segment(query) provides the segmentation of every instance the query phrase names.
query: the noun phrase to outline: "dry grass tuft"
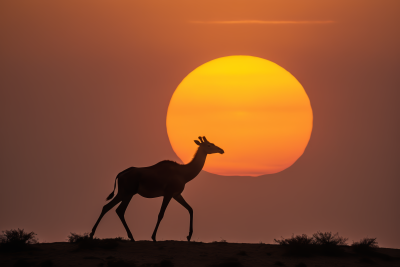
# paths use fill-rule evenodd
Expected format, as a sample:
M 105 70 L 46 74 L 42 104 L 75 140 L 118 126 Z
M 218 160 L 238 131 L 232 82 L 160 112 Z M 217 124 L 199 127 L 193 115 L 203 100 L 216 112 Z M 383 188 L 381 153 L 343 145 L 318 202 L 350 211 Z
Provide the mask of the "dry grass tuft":
M 38 243 L 38 239 L 35 237 L 37 233 L 31 232 L 29 233 L 24 231 L 24 229 L 11 229 L 13 230 L 8 230 L 2 231 L 3 235 L 0 235 L 0 250 L 5 251 L 20 251 L 32 249 L 32 244 L 34 244 Z
M 376 248 L 378 248 L 378 244 L 376 240 L 376 238 L 364 238 L 357 242 L 353 242 L 353 244 L 351 246 L 354 252 L 358 253 L 359 254 L 370 254 L 370 253 L 375 251 Z
M 305 257 L 312 256 L 313 254 L 333 256 L 338 256 L 343 255 L 343 251 L 341 247 L 346 245 L 347 238 L 340 237 L 338 233 L 334 234 L 330 232 L 317 232 L 310 237 L 305 234 L 294 236 L 290 238 L 283 238 L 279 240 L 274 239 L 275 243 L 278 243 L 286 248 L 286 255 L 291 256 L 296 256 Z
M 110 250 L 114 249 L 119 246 L 120 241 L 121 242 L 125 242 L 128 240 L 126 240 L 121 237 L 113 238 L 101 239 L 95 238 L 91 239 L 89 235 L 89 233 L 79 234 L 74 233 L 70 233 L 68 237 L 68 242 L 78 244 L 78 250 L 85 249 L 101 248 L 106 250 Z

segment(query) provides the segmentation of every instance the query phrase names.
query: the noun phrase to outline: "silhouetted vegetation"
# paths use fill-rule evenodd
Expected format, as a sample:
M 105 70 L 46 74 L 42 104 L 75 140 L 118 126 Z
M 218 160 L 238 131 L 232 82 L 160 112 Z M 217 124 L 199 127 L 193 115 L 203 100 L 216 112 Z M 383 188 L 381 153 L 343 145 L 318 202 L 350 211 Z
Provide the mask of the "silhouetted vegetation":
M 338 233 L 334 234 L 330 232 L 321 233 L 323 232 L 318 232 L 314 234 L 313 235 L 314 243 L 319 254 L 322 254 L 330 256 L 338 256 L 343 254 L 344 252 L 340 246 L 345 246 L 348 239 L 343 237 L 340 237 Z
M 378 248 L 378 244 L 376 240 L 376 238 L 364 238 L 357 242 L 353 242 L 353 244 L 351 246 L 354 252 L 361 254 L 370 254 L 370 253 L 375 251 L 376 248 Z
M 67 239 L 69 243 L 79 243 L 83 241 L 90 240 L 90 238 L 89 233 L 79 234 L 73 233 L 71 232 L 69 236 L 68 234 L 68 239 Z M 98 238 L 93 238 L 96 239 Z
M 34 232 L 30 232 L 30 233 L 24 231 L 24 229 L 14 229 L 10 230 L 2 231 L 2 235 L 0 235 L 0 250 L 5 251 L 20 251 L 25 250 L 32 249 L 32 244 L 34 244 L 38 243 L 38 241 Z
M 280 245 L 284 246 L 286 249 L 286 255 L 293 256 L 310 256 L 314 254 L 334 256 L 338 256 L 343 254 L 343 250 L 340 246 L 346 245 L 347 238 L 340 237 L 338 233 L 334 234 L 330 232 L 317 232 L 311 237 L 305 234 L 294 236 L 290 238 L 283 238 L 279 240 L 275 239 L 273 240 Z
M 330 232 L 321 233 L 323 232 L 318 232 L 314 234 L 313 235 L 314 242 L 316 245 L 327 246 L 345 246 L 348 239 L 343 237 L 340 237 L 338 233 L 334 234 L 333 234 Z
M 283 238 L 279 240 L 275 239 L 274 238 L 274 242 L 278 243 L 280 245 L 284 246 L 286 249 L 286 254 L 292 256 L 310 256 L 315 253 L 315 246 L 313 237 L 310 237 L 305 234 L 301 234 L 303 235 L 292 236 L 291 238 Z
M 78 249 L 87 249 L 100 248 L 108 250 L 113 249 L 114 249 L 119 246 L 119 242 L 127 241 L 120 237 L 109 239 L 101 239 L 95 238 L 91 239 L 89 235 L 89 233 L 79 234 L 74 233 L 70 233 L 68 237 L 68 242 L 78 244 Z
M 378 243 L 375 238 L 363 238 L 358 242 L 354 242 L 351 246 L 353 251 L 356 253 L 364 256 L 368 256 L 378 258 L 382 260 L 389 261 L 395 259 L 391 256 L 386 254 L 380 253 L 376 249 L 379 248 Z M 367 258 L 363 257 L 365 262 Z M 367 260 L 371 261 L 370 259 Z

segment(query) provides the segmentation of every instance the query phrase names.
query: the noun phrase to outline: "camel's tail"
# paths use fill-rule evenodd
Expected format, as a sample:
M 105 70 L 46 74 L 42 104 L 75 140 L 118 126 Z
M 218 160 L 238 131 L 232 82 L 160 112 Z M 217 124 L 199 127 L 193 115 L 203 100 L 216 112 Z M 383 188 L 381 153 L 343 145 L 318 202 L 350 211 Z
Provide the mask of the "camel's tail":
M 116 186 L 116 181 L 118 177 L 118 175 L 115 179 L 114 188 L 113 192 L 105 199 L 108 200 L 109 200 L 113 198 L 114 197 L 114 193 Z

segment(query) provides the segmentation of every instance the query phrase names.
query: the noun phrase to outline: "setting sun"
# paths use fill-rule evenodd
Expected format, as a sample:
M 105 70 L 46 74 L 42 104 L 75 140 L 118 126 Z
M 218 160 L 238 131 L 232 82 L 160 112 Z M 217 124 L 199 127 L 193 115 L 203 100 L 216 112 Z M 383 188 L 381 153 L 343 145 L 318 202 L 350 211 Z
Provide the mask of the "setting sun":
M 199 135 L 206 136 L 209 140 L 225 150 L 225 154 L 221 156 L 210 156 L 206 162 L 204 170 L 215 174 L 226 175 L 256 176 L 280 172 L 293 164 L 303 153 L 309 141 L 312 129 L 313 117 L 309 99 L 302 86 L 293 75 L 275 63 L 261 58 L 249 56 L 230 56 L 213 60 L 202 65 L 191 72 L 178 86 L 170 102 L 167 115 L 167 131 L 172 146 L 176 154 L 184 163 L 188 163 L 192 158 L 195 152 L 196 146 L 193 142 Z

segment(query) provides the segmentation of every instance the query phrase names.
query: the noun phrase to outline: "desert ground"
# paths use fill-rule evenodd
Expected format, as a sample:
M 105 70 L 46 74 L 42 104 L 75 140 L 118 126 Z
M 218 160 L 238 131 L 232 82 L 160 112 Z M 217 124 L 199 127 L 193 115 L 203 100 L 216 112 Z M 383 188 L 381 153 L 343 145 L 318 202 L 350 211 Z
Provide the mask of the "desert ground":
M 209 243 L 176 241 L 161 241 L 157 242 L 143 241 L 131 242 L 124 240 L 113 240 L 98 240 L 96 244 L 86 245 L 65 242 L 49 243 L 40 243 L 31 245 L 29 249 L 21 251 L 0 251 L 0 266 L 112 266 L 141 266 L 145 267 L 156 266 L 162 267 L 205 266 L 231 267 L 250 266 L 265 266 L 319 267 L 382 266 L 400 266 L 400 249 L 377 248 L 374 254 L 366 255 L 355 254 L 350 246 L 343 247 L 344 254 L 340 256 L 320 256 L 298 257 L 286 255 L 284 246 L 269 244 L 251 244 L 220 242 Z

